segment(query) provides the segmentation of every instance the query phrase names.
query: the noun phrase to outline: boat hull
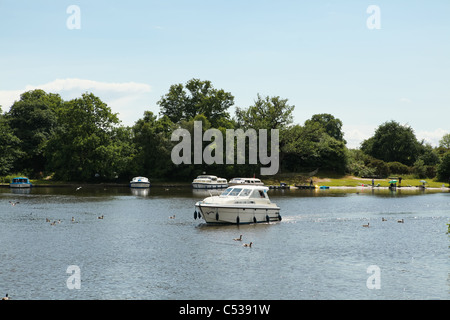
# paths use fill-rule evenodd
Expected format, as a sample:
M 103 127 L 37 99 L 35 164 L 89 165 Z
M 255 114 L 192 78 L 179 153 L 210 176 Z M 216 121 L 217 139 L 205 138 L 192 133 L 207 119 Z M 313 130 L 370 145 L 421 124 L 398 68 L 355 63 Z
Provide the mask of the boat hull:
M 205 183 L 194 182 L 193 181 L 192 186 L 194 189 L 223 189 L 228 187 L 228 183 Z
M 208 223 L 219 224 L 245 224 L 281 221 L 280 208 L 275 206 L 244 206 L 238 207 L 234 206 L 218 205 L 196 203 L 196 216 L 200 213 L 202 218 Z
M 131 188 L 149 188 L 150 186 L 150 182 L 131 182 L 130 185 Z
M 10 186 L 10 188 L 31 188 L 32 186 L 32 184 L 30 183 L 11 183 Z

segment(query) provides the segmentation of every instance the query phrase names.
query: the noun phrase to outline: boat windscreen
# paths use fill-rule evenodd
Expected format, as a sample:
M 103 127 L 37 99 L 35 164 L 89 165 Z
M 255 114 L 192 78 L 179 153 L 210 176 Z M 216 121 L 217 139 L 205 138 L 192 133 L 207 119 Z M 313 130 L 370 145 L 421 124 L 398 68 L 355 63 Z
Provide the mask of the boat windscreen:
M 242 189 L 243 188 L 233 188 L 231 192 L 227 195 L 232 196 L 238 196 Z
M 240 192 L 239 196 L 244 197 L 249 196 L 252 190 L 250 189 L 243 189 L 241 193 Z
M 221 195 L 222 196 L 227 196 L 233 188 L 228 188 L 222 192 Z

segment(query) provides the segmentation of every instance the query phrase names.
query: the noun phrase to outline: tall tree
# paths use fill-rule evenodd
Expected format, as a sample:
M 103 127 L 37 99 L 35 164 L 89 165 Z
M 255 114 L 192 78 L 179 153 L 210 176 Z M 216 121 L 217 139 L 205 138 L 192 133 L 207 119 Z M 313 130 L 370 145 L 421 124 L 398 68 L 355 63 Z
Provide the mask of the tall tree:
M 44 171 L 45 165 L 45 159 L 43 153 L 47 142 L 58 125 L 56 113 L 57 109 L 61 107 L 63 101 L 58 94 L 47 93 L 39 88 L 22 94 L 19 100 L 12 105 L 7 115 L 12 132 L 21 140 L 19 147 L 22 152 L 22 156 L 17 160 L 16 167 L 17 170 L 31 170 L 32 174 Z
M 19 149 L 20 141 L 14 134 L 8 123 L 7 117 L 3 114 L 0 106 L 0 175 L 5 175 L 11 173 L 12 170 L 15 169 L 14 165 L 16 161 L 22 154 Z
M 313 115 L 311 119 L 306 121 L 304 125 L 307 125 L 312 122 L 316 122 L 320 124 L 325 130 L 326 133 L 331 137 L 339 141 L 346 143 L 346 142 L 344 138 L 344 134 L 342 131 L 342 127 L 343 125 L 341 120 L 334 117 L 333 115 L 324 113 L 325 114 L 317 114 Z
M 117 114 L 112 113 L 110 108 L 97 97 L 92 94 L 84 93 L 81 98 L 77 98 L 64 103 L 63 107 L 59 109 L 58 118 L 61 125 L 57 130 L 55 134 L 48 144 L 45 154 L 48 157 L 50 169 L 54 171 L 57 178 L 64 180 L 71 180 L 86 181 L 93 180 L 97 177 L 109 179 L 113 177 L 117 176 L 119 170 L 114 159 L 119 155 L 118 149 L 114 142 L 115 127 L 117 128 L 119 121 Z
M 442 156 L 442 160 L 440 164 L 438 165 L 437 170 L 437 177 L 438 181 L 447 182 L 450 184 L 450 151 Z
M 399 162 L 409 166 L 414 164 L 421 152 L 423 144 L 418 141 L 412 128 L 406 125 L 402 125 L 395 121 L 390 121 L 384 123 L 377 128 L 373 137 L 363 141 L 361 148 L 365 153 L 375 158 L 388 162 Z
M 228 92 L 226 92 L 222 89 L 215 89 L 210 81 L 202 81 L 196 78 L 189 80 L 183 87 L 183 84 L 176 84 L 171 86 L 168 93 L 162 97 L 157 103 L 161 109 L 161 114 L 167 116 L 173 123 L 178 123 L 182 120 L 190 121 L 197 115 L 202 114 L 209 120 L 213 127 L 218 128 L 223 119 L 228 119 L 231 117 L 227 111 L 234 103 L 234 97 Z
M 283 143 L 281 150 L 283 159 L 282 166 L 289 171 L 296 171 L 308 169 L 317 168 L 332 170 L 336 172 L 343 173 L 347 163 L 347 150 L 343 141 L 338 140 L 328 134 L 323 125 L 315 121 L 306 121 L 304 126 L 295 125 L 283 131 L 282 139 Z
M 137 150 L 137 155 L 135 159 L 135 166 L 136 174 L 159 178 L 167 176 L 173 167 L 171 160 L 171 149 L 172 143 L 170 139 L 174 125 L 168 117 L 164 116 L 158 119 L 151 111 L 144 111 L 144 117 L 138 120 L 132 128 L 133 134 L 133 140 Z
M 445 134 L 439 142 L 439 147 L 444 148 L 442 149 L 450 150 L 450 133 L 446 134 Z
M 236 108 L 236 118 L 239 127 L 246 128 L 252 128 L 256 130 L 261 129 L 282 129 L 293 123 L 293 116 L 292 114 L 295 107 L 296 106 L 288 104 L 288 99 L 281 99 L 279 96 L 269 97 L 270 96 L 262 97 L 258 94 L 254 104 L 246 109 Z

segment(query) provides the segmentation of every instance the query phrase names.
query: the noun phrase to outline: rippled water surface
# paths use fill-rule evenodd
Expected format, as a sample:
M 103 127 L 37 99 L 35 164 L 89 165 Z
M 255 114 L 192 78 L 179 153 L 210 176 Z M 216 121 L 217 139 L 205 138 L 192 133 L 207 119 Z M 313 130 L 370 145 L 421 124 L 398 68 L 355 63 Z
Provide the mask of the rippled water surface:
M 269 190 L 269 197 L 281 207 L 282 221 L 271 224 L 215 226 L 207 225 L 201 220 L 194 220 L 194 203 L 209 194 L 187 188 L 153 188 L 147 193 L 136 193 L 127 188 L 84 187 L 77 191 L 73 188 L 33 188 L 30 193 L 15 193 L 7 188 L 0 189 L 0 295 L 7 293 L 13 299 L 450 299 L 450 236 L 446 233 L 450 215 L 450 192 L 375 192 L 335 191 Z M 69 289 L 67 268 L 72 265 L 79 266 L 80 289 Z M 252 248 L 243 247 L 242 242 L 232 241 L 242 233 L 244 242 L 253 242 Z M 379 289 L 369 289 L 366 281 L 377 276 L 373 283 L 379 283 Z M 378 266 L 379 274 L 371 274 L 369 266 Z M 13 207 L 8 201 L 20 201 Z M 369 228 L 361 226 L 369 222 Z

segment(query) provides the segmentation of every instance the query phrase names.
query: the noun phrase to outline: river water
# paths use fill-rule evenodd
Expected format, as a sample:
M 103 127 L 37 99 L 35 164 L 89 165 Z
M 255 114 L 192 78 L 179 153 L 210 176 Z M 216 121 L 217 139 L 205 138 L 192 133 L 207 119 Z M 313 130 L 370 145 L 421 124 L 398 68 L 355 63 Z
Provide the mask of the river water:
M 209 194 L 187 188 L 152 188 L 148 193 L 138 193 L 126 188 L 100 187 L 84 187 L 78 190 L 74 188 L 34 188 L 28 193 L 17 193 L 7 188 L 0 188 L 0 296 L 8 293 L 11 299 L 230 299 L 445 299 L 450 299 L 450 267 L 449 254 L 450 236 L 446 233 L 450 215 L 450 192 L 441 192 L 337 190 L 269 190 L 270 199 L 281 207 L 282 221 L 270 224 L 213 226 L 194 218 L 194 203 Z M 244 243 L 253 242 L 252 248 L 242 247 Z M 243 234 L 243 242 L 232 240 Z M 19 201 L 14 207 L 9 201 Z

